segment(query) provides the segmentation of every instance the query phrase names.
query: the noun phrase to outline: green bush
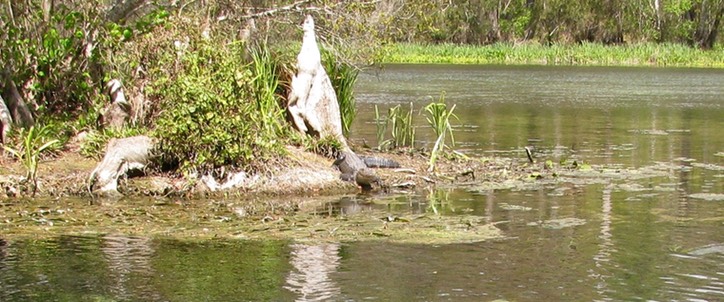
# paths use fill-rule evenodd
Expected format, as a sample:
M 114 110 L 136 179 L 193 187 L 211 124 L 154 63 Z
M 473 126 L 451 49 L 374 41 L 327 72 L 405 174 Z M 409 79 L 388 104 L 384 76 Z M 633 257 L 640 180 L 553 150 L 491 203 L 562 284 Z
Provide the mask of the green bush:
M 267 163 L 285 152 L 283 128 L 278 127 L 269 127 L 270 118 L 283 116 L 277 105 L 262 110 L 258 107 L 264 104 L 277 104 L 274 100 L 262 99 L 271 97 L 267 89 L 273 88 L 268 83 L 270 74 L 255 74 L 253 65 L 243 63 L 244 47 L 239 44 L 231 44 L 221 47 L 212 41 L 202 40 L 191 43 L 181 58 L 178 73 L 166 79 L 160 79 L 154 85 L 155 98 L 161 101 L 161 109 L 154 135 L 159 141 L 159 150 L 165 162 L 178 162 L 182 170 L 187 171 L 194 169 L 206 171 L 225 166 L 230 166 L 248 170 L 264 170 Z M 260 117 L 260 112 L 268 112 L 264 116 Z M 258 81 L 263 81 L 268 84 L 259 84 Z

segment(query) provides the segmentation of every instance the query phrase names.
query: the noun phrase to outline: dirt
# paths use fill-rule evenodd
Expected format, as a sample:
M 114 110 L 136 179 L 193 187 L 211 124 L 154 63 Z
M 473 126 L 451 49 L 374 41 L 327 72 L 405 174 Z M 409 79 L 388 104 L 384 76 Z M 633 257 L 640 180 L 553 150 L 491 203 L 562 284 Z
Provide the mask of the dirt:
M 119 191 L 125 196 L 174 196 L 199 197 L 222 196 L 232 194 L 268 196 L 296 194 L 311 195 L 330 195 L 360 192 L 360 188 L 351 183 L 340 180 L 338 171 L 332 166 L 333 160 L 295 147 L 288 147 L 290 153 L 288 159 L 271 173 L 248 176 L 244 182 L 229 190 L 218 192 L 212 192 L 197 179 L 187 178 L 171 173 L 151 172 L 146 175 L 119 179 Z M 501 158 L 468 158 L 459 154 L 451 153 L 446 157 L 439 159 L 435 166 L 435 171 L 428 171 L 428 158 L 426 154 L 407 150 L 387 153 L 374 152 L 370 150 L 359 150 L 359 155 L 383 157 L 400 162 L 401 169 L 388 169 L 380 168 L 374 170 L 383 181 L 383 185 L 373 190 L 377 192 L 387 192 L 421 190 L 432 186 L 492 182 L 501 182 L 505 180 L 525 177 L 529 169 L 524 166 L 514 169 L 515 164 L 513 160 Z M 35 197 L 53 197 L 68 196 L 91 197 L 88 186 L 88 177 L 97 163 L 95 159 L 85 158 L 74 152 L 65 152 L 51 159 L 41 160 L 38 167 L 38 189 Z M 0 186 L 0 198 L 12 198 L 29 197 L 32 193 L 28 185 L 23 182 L 25 170 L 21 163 L 9 157 L 0 157 Z

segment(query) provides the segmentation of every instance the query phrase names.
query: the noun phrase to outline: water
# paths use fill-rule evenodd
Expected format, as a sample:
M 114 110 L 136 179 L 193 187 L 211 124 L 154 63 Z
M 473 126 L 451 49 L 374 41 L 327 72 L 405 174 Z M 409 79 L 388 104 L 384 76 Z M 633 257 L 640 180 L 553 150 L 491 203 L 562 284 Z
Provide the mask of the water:
M 364 75 L 357 89 L 360 114 L 354 128 L 353 140 L 374 144 L 373 106 L 414 103 L 417 109 L 444 90 L 448 103 L 457 105 L 460 119 L 455 136 L 464 152 L 486 156 L 522 156 L 521 147 L 534 144 L 538 161 L 573 158 L 594 164 L 604 164 L 622 169 L 655 166 L 669 171 L 665 175 L 628 179 L 604 178 L 593 184 L 570 182 L 533 190 L 478 191 L 471 188 L 443 189 L 431 194 L 397 196 L 382 200 L 354 197 L 320 205 L 319 213 L 410 217 L 423 214 L 465 218 L 472 215 L 503 230 L 504 239 L 455 244 L 401 244 L 385 240 L 360 242 L 319 242 L 272 240 L 190 240 L 152 239 L 113 234 L 98 236 L 62 236 L 50 239 L 0 240 L 0 301 L 476 301 L 508 300 L 513 301 L 724 301 L 724 208 L 718 196 L 724 193 L 724 123 L 724 71 L 693 69 L 508 67 L 474 66 L 392 66 L 378 76 Z M 430 144 L 422 115 L 418 117 L 418 145 Z
M 523 146 L 535 146 L 542 154 L 550 153 L 555 161 L 564 157 L 576 157 L 591 163 L 618 162 L 635 166 L 656 161 L 669 161 L 677 157 L 693 158 L 702 161 L 721 161 L 722 157 L 714 157 L 724 144 L 724 135 L 719 135 L 720 129 L 724 129 L 724 71 L 708 69 L 617 68 L 607 67 L 539 67 L 419 65 L 395 65 L 378 74 L 362 74 L 356 92 L 360 113 L 353 126 L 352 140 L 364 141 L 373 146 L 377 145 L 373 106 L 378 105 L 382 113 L 396 104 L 407 108 L 412 101 L 416 112 L 432 100 L 437 100 L 443 92 L 448 105 L 456 104 L 459 121 L 455 121 L 457 149 L 468 153 L 524 156 Z M 416 115 L 418 146 L 431 146 L 433 132 L 427 127 L 424 116 Z

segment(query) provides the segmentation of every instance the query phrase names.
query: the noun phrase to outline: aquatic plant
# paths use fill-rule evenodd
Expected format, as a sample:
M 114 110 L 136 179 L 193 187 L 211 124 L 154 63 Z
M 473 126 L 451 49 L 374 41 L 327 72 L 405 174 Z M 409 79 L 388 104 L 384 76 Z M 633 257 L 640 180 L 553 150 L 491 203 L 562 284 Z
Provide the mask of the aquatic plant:
M 388 109 L 388 113 L 387 116 L 380 116 L 379 109 L 375 104 L 375 118 L 376 132 L 378 144 L 377 150 L 386 150 L 390 148 L 409 147 L 414 146 L 415 130 L 413 123 L 413 116 L 414 108 L 411 102 L 409 111 L 405 112 L 402 111 L 402 105 L 397 105 Z M 385 137 L 387 130 L 391 125 L 390 133 L 392 138 L 386 140 Z
M 429 163 L 428 171 L 434 171 L 435 163 L 440 153 L 447 147 L 446 140 L 446 135 L 450 134 L 450 147 L 453 147 L 455 143 L 452 127 L 450 123 L 450 118 L 453 117 L 457 119 L 457 117 L 453 112 L 456 106 L 454 105 L 448 109 L 446 102 L 445 104 L 444 91 L 439 97 L 438 101 L 434 101 L 424 107 L 424 109 L 427 115 L 426 117 L 429 124 L 433 129 L 437 138 L 431 152 Z
M 387 130 L 388 122 L 388 116 L 380 116 L 379 109 L 377 105 L 375 105 L 375 124 L 376 128 L 377 148 L 379 150 L 386 150 L 389 146 L 392 140 L 385 140 L 385 134 Z
M 38 161 L 41 153 L 47 150 L 60 141 L 56 139 L 48 140 L 48 135 L 50 128 L 46 126 L 38 127 L 32 126 L 26 130 L 21 128 L 20 132 L 18 134 L 22 141 L 18 148 L 14 148 L 4 145 L 3 146 L 4 149 L 9 152 L 21 162 L 26 171 L 25 180 L 31 182 L 33 187 L 33 197 L 37 191 L 37 175 Z
M 403 113 L 401 104 L 389 109 L 388 119 L 391 124 L 392 130 L 391 128 L 392 141 L 395 148 L 404 147 L 414 147 L 415 131 L 413 123 L 413 113 L 414 109 L 413 104 L 411 101 L 409 111 Z

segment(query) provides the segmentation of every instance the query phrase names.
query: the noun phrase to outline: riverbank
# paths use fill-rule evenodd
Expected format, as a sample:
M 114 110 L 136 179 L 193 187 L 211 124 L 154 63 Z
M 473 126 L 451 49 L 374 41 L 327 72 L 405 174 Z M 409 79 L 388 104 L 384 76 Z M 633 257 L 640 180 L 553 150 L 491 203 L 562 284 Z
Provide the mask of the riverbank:
M 382 60 L 383 63 L 477 64 L 534 65 L 571 65 L 594 66 L 656 66 L 724 68 L 724 49 L 720 46 L 713 50 L 705 51 L 677 44 L 641 44 L 608 46 L 590 43 L 575 45 L 557 45 L 545 46 L 538 44 L 527 43 L 521 44 L 497 44 L 482 46 L 443 44 L 428 45 L 400 43 L 386 46 Z
M 385 185 L 372 191 L 363 191 L 352 183 L 340 180 L 338 171 L 332 168 L 332 159 L 291 147 L 289 164 L 272 175 L 255 175 L 248 178 L 255 180 L 240 187 L 212 192 L 202 184 L 177 176 L 154 172 L 121 180 L 119 188 L 123 196 L 111 198 L 91 197 L 87 190 L 87 179 L 96 162 L 73 152 L 66 152 L 55 158 L 41 162 L 39 169 L 39 190 L 33 199 L 22 188 L 23 166 L 6 157 L 0 170 L 0 184 L 3 189 L 0 199 L 0 224 L 5 238 L 51 237 L 64 234 L 85 235 L 116 233 L 144 237 L 168 237 L 184 239 L 235 238 L 258 239 L 267 238 L 314 240 L 337 240 L 383 239 L 404 242 L 462 242 L 483 240 L 501 236 L 498 229 L 477 219 L 463 221 L 458 217 L 420 216 L 379 218 L 388 214 L 374 211 L 353 217 L 336 217 L 335 211 L 351 211 L 336 209 L 331 205 L 346 199 L 356 205 L 380 202 L 392 202 L 401 196 L 433 194 L 437 189 L 455 186 L 472 186 L 489 189 L 510 186 L 511 182 L 527 183 L 551 175 L 553 171 L 530 173 L 543 169 L 540 165 L 530 166 L 525 159 L 497 158 L 469 158 L 458 154 L 440 158 L 433 173 L 427 170 L 428 156 L 422 152 L 407 151 L 380 153 L 369 150 L 359 150 L 359 154 L 381 156 L 400 162 L 401 169 L 374 169 Z M 471 229 L 470 224 L 473 220 L 476 227 Z
M 333 159 L 297 147 L 287 146 L 288 155 L 277 169 L 271 169 L 266 173 L 245 176 L 232 187 L 224 188 L 223 183 L 230 179 L 218 179 L 210 182 L 201 179 L 174 173 L 159 172 L 151 169 L 145 174 L 119 178 L 119 191 L 126 197 L 167 197 L 206 198 L 240 196 L 259 198 L 289 195 L 311 196 L 353 194 L 363 192 L 353 183 L 340 180 L 340 171 L 333 167 Z M 470 158 L 459 153 L 450 153 L 438 159 L 434 171 L 428 171 L 429 155 L 419 150 L 399 150 L 395 152 L 377 152 L 370 149 L 357 150 L 360 155 L 386 158 L 400 163 L 400 169 L 374 169 L 384 184 L 376 188 L 370 193 L 382 193 L 416 191 L 443 184 L 459 184 L 474 180 L 476 176 L 485 175 L 487 180 L 502 181 L 524 177 L 527 170 L 525 162 L 518 169 L 511 165 L 518 160 L 507 158 Z M 90 173 L 98 163 L 95 159 L 84 157 L 71 148 L 53 157 L 40 161 L 38 168 L 38 189 L 34 197 L 43 198 L 77 197 L 82 198 L 93 198 L 88 189 Z M 0 199 L 28 198 L 32 195 L 24 181 L 25 170 L 22 163 L 10 157 L 0 156 L 0 161 L 4 164 L 0 168 Z M 227 178 L 236 178 L 236 174 L 228 173 Z M 512 172 L 519 169 L 519 173 Z

